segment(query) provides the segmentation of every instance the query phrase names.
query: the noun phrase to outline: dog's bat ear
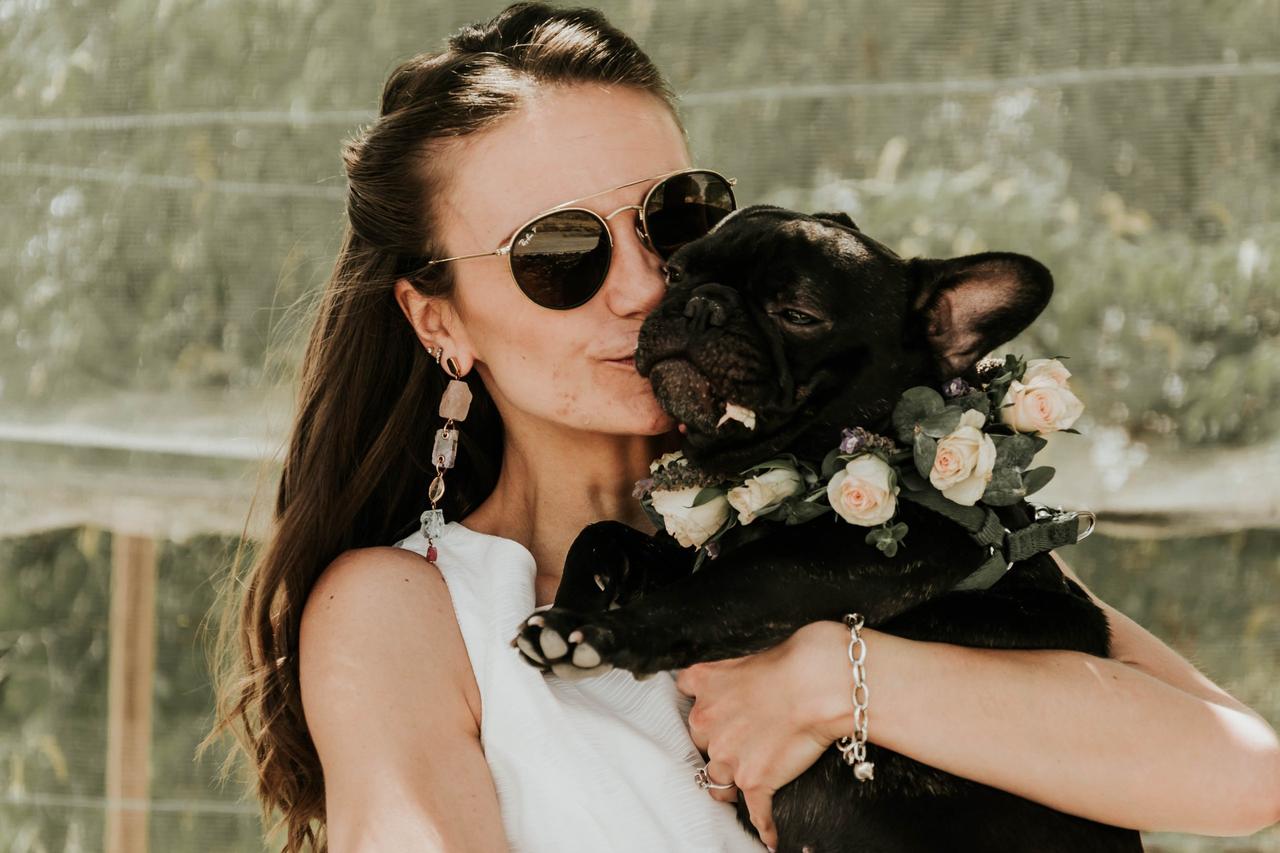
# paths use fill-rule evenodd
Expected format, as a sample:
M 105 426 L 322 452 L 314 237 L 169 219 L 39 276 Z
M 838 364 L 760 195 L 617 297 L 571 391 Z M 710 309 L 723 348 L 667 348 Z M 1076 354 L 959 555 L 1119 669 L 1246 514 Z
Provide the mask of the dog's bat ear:
M 1052 275 L 1045 266 L 1029 256 L 1005 252 L 984 252 L 950 259 L 914 258 L 906 262 L 912 293 L 912 308 L 921 321 L 919 326 L 935 353 L 942 380 L 963 375 L 991 350 L 1016 336 L 1040 314 L 1049 302 L 1053 289 Z
M 838 223 L 854 229 L 859 230 L 856 224 L 846 213 L 835 211 L 837 212 L 818 212 L 811 214 L 814 218 L 824 219 Z

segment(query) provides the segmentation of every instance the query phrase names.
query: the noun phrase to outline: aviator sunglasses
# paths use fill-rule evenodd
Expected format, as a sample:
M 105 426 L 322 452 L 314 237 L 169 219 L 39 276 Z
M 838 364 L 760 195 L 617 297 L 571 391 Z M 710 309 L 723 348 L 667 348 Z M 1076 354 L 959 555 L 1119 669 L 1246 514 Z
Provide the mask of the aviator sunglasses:
M 687 169 L 634 181 L 567 201 L 526 221 L 502 246 L 494 251 L 437 259 L 411 255 L 402 259 L 402 268 L 418 272 L 437 263 L 506 254 L 514 281 L 533 302 L 548 309 L 565 310 L 585 304 L 600 290 L 612 260 L 613 237 L 607 221 L 624 210 L 637 210 L 636 230 L 645 246 L 665 261 L 681 246 L 707 234 L 719 221 L 736 209 L 732 187 L 737 180 L 706 169 Z M 579 201 L 657 179 L 640 204 L 625 205 L 605 216 L 585 208 L 569 206 Z

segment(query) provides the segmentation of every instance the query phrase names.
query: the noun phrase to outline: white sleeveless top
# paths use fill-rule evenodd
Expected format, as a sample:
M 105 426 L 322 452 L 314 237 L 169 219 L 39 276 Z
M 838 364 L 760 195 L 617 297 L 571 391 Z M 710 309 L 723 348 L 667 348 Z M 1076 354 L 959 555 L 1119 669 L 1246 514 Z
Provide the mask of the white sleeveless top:
M 482 701 L 480 738 L 495 785 L 510 849 L 519 853 L 592 853 L 637 851 L 759 853 L 766 847 L 737 821 L 734 804 L 718 801 L 696 786 L 693 776 L 705 763 L 686 729 L 691 698 L 677 691 L 672 673 L 662 671 L 643 681 L 617 669 L 573 683 L 539 671 L 523 662 L 510 641 L 535 606 L 535 562 L 529 550 L 514 540 L 475 531 L 453 521 L 437 541 L 437 564 L 446 582 Z M 394 544 L 425 556 L 426 542 L 420 530 Z

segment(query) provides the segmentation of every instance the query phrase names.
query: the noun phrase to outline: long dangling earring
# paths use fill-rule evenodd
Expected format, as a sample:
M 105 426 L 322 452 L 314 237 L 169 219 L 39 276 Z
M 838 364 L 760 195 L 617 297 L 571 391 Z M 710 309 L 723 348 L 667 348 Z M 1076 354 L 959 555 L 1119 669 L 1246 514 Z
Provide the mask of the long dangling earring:
M 420 518 L 422 533 L 428 544 L 426 556 L 429 561 L 435 561 L 437 557 L 436 539 L 442 535 L 445 523 L 442 510 L 436 507 L 445 492 L 444 470 L 454 467 L 458 441 L 458 431 L 453 425 L 465 419 L 472 399 L 472 394 L 468 384 L 461 380 L 456 362 L 450 357 L 444 360 L 442 367 L 450 377 L 450 381 L 440 401 L 439 415 L 446 419 L 444 426 L 436 431 L 432 454 L 432 459 L 437 473 L 427 492 L 432 507 L 423 512 Z M 432 347 L 428 351 L 440 364 L 443 347 Z

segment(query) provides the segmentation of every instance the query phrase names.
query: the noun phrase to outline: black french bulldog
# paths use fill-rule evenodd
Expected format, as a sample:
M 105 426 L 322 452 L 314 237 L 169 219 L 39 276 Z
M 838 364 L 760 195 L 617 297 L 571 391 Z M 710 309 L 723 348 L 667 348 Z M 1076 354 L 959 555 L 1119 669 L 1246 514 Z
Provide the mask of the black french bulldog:
M 669 291 L 641 328 L 635 364 L 665 409 L 687 426 L 684 452 L 692 463 L 711 472 L 734 473 L 785 450 L 816 461 L 839 442 L 842 428 L 858 426 L 889 435 L 891 410 L 905 388 L 939 385 L 955 376 L 977 381 L 976 365 L 985 354 L 1022 331 L 1047 305 L 1054 285 L 1049 270 L 1029 256 L 990 251 L 951 259 L 903 259 L 838 213 L 802 214 L 771 205 L 752 205 L 723 218 L 709 234 L 681 248 L 667 262 Z M 1017 562 L 989 589 L 951 590 L 989 555 L 959 525 L 911 501 L 898 502 L 899 518 L 911 528 L 907 544 L 891 558 L 864 541 L 867 529 L 851 524 L 776 524 L 748 547 L 729 549 L 692 571 L 694 554 L 662 531 L 652 536 L 612 520 L 585 527 L 570 549 L 554 606 L 528 618 L 513 641 L 528 663 L 565 677 L 593 675 L 617 666 L 639 676 L 759 651 L 779 643 L 805 624 L 860 611 L 867 625 L 902 637 L 992 648 L 1058 648 L 1107 657 L 1111 641 L 1106 616 L 1045 552 Z M 802 775 L 776 792 L 772 806 L 781 851 L 880 851 L 934 853 L 941 851 L 1131 851 L 1143 849 L 1138 832 L 1080 818 L 951 774 L 869 743 L 875 778 L 859 783 L 834 746 Z M 1006 529 L 1030 523 L 1028 503 L 995 508 Z M 735 420 L 716 426 L 729 401 L 756 412 L 754 430 Z M 751 828 L 744 800 L 739 797 L 738 817 Z

